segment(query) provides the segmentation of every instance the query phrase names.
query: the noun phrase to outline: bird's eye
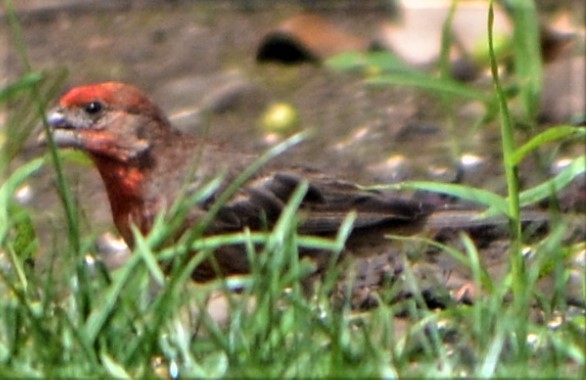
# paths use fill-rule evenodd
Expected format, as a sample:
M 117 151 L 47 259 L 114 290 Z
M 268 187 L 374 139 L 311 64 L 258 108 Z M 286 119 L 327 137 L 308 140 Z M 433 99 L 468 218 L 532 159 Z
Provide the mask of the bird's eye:
M 85 112 L 92 115 L 95 114 L 99 113 L 103 108 L 103 104 L 97 101 L 93 101 L 88 103 L 84 106 L 84 108 Z

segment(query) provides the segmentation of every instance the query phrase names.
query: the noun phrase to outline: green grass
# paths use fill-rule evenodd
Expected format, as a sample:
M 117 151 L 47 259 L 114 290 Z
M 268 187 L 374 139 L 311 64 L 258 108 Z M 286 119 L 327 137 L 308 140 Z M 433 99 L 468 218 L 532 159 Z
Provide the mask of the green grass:
M 499 194 L 466 186 L 423 182 L 402 183 L 392 188 L 426 189 L 480 202 L 491 213 L 505 214 L 511 221 L 511 271 L 502 282 L 493 281 L 480 261 L 478 249 L 467 235 L 461 234 L 462 250 L 430 242 L 471 268 L 475 285 L 486 293 L 472 305 L 453 305 L 443 310 L 430 310 L 417 290 L 420 286 L 412 267 L 405 267 L 405 280 L 414 291 L 412 298 L 380 306 L 367 312 L 355 313 L 348 302 L 334 303 L 330 297 L 340 268 L 333 266 L 310 298 L 305 295 L 304 280 L 314 267 L 298 257 L 299 246 L 330 250 L 333 260 L 340 253 L 353 221 L 351 214 L 335 240 L 301 236 L 296 233 L 296 209 L 307 188 L 300 187 L 273 231 L 266 233 L 242 233 L 202 238 L 198 228 L 172 247 L 161 245 L 179 223 L 189 206 L 217 187 L 216 180 L 173 207 L 169 214 L 158 218 L 151 234 L 145 238 L 136 233 L 137 247 L 126 265 L 109 273 L 99 261 L 89 265 L 85 259 L 93 244 L 93 236 L 81 232 L 76 204 L 63 175 L 62 157 L 51 144 L 48 155 L 16 166 L 13 161 L 26 138 L 38 122 L 63 79 L 63 74 L 33 72 L 20 37 L 18 21 L 12 18 L 12 32 L 29 72 L 0 91 L 0 103 L 8 109 L 1 163 L 0 210 L 0 377 L 225 377 L 457 377 L 584 377 L 586 360 L 586 319 L 583 313 L 575 313 L 565 304 L 565 282 L 572 268 L 566 263 L 585 248 L 584 243 L 572 244 L 565 241 L 566 224 L 556 222 L 547 236 L 532 245 L 534 259 L 528 265 L 522 258 L 519 209 L 550 197 L 586 171 L 586 157 L 578 157 L 558 175 L 526 190 L 517 183 L 518 164 L 547 146 L 584 138 L 586 129 L 562 126 L 529 136 L 524 144 L 517 142 L 519 132 L 508 109 L 511 98 L 494 69 L 494 89 L 477 89 L 442 76 L 438 78 L 407 69 L 391 57 L 378 54 L 358 57 L 352 64 L 381 66 L 380 75 L 369 79 L 378 85 L 398 84 L 419 87 L 438 95 L 442 102 L 463 98 L 484 102 L 486 111 L 479 121 L 480 126 L 500 116 L 503 158 L 509 193 Z M 42 247 L 49 255 L 66 258 L 49 264 L 43 272 L 30 267 L 39 248 L 30 212 L 13 200 L 17 189 L 43 167 L 55 170 L 67 234 L 52 247 Z M 252 274 L 195 286 L 189 278 L 192 269 L 220 245 L 245 243 L 252 265 Z M 535 49 L 535 19 L 530 13 L 516 12 L 517 29 L 513 43 Z M 541 69 L 535 50 L 515 57 L 514 79 L 530 82 Z M 534 126 L 539 82 L 520 85 L 523 111 L 521 124 Z M 555 273 L 555 293 L 546 295 L 533 290 L 536 282 L 545 273 Z M 547 322 L 561 315 L 565 321 L 556 327 L 529 319 L 532 304 L 537 302 Z M 301 138 L 297 136 L 259 158 L 258 166 Z M 219 201 L 218 206 L 255 170 L 252 166 Z M 158 262 L 172 258 L 176 264 L 168 275 L 163 273 Z M 534 12 L 527 0 L 516 4 L 527 12 Z M 393 295 L 393 287 L 377 295 L 382 300 Z M 404 238 L 405 244 L 422 242 L 416 238 Z

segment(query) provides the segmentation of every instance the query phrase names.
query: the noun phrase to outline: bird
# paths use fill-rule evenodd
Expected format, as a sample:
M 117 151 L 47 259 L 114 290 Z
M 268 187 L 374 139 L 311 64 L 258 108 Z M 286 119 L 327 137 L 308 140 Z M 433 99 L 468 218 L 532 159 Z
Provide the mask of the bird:
M 134 246 L 133 224 L 143 236 L 150 232 L 158 214 L 168 209 L 188 190 L 195 191 L 223 173 L 220 185 L 206 197 L 190 207 L 178 235 L 192 229 L 207 216 L 220 195 L 258 156 L 176 129 L 155 102 L 133 85 L 120 82 L 106 82 L 71 88 L 60 98 L 57 106 L 48 113 L 47 120 L 56 147 L 77 149 L 86 153 L 97 169 L 105 186 L 115 226 L 130 248 Z M 295 190 L 303 183 L 307 183 L 307 190 L 299 206 L 299 233 L 312 236 L 335 236 L 349 213 L 355 213 L 352 230 L 346 244 L 347 251 L 367 250 L 385 239 L 386 234 L 405 229 L 419 230 L 430 224 L 453 226 L 470 224 L 477 212 L 453 213 L 451 218 L 434 204 L 415 197 L 405 198 L 392 192 L 369 190 L 341 177 L 303 165 L 268 162 L 247 179 L 210 219 L 204 231 L 204 236 L 241 231 L 246 228 L 252 231 L 268 231 L 274 226 Z M 193 270 L 192 278 L 197 281 L 205 281 L 220 276 L 249 273 L 250 267 L 244 247 L 232 246 L 216 250 L 214 255 L 217 265 L 204 262 Z

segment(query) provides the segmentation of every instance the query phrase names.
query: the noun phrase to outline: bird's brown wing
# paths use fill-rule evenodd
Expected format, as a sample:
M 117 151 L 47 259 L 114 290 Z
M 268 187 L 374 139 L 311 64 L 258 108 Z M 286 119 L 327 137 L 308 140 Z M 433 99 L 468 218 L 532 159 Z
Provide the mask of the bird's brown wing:
M 276 221 L 293 193 L 303 181 L 308 181 L 308 189 L 300 206 L 301 222 L 298 230 L 305 234 L 335 234 L 350 211 L 356 211 L 353 229 L 361 229 L 388 224 L 414 221 L 428 214 L 432 209 L 420 202 L 398 198 L 387 193 L 363 190 L 354 184 L 331 177 L 319 172 L 304 169 L 300 170 L 275 172 L 268 175 L 259 177 L 249 182 L 232 200 L 222 207 L 215 221 L 215 228 L 238 229 L 246 226 L 252 229 L 270 228 Z

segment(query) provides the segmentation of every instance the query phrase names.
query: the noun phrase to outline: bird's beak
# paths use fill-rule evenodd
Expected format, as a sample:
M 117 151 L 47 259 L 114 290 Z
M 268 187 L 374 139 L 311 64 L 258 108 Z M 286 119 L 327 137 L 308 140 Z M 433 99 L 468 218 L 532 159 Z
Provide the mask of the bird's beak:
M 47 121 L 49 125 L 52 129 L 61 128 L 67 128 L 66 125 L 67 125 L 66 121 L 65 116 L 60 108 L 56 108 L 49 112 L 47 116 Z
M 46 120 L 49 126 L 55 145 L 59 147 L 79 147 L 81 142 L 80 137 L 75 128 L 68 121 L 61 108 L 57 108 L 50 111 L 47 115 Z M 47 146 L 47 136 L 45 131 L 42 131 L 39 135 L 37 139 L 38 144 L 42 146 Z

